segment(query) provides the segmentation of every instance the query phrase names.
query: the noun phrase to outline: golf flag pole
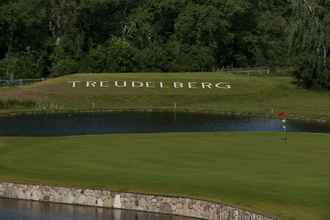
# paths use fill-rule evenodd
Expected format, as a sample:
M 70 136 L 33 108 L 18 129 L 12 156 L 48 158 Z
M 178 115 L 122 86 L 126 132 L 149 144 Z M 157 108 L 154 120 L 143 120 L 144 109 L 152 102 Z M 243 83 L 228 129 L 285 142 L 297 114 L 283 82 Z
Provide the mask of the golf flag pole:
M 284 135 L 284 139 L 286 142 L 288 138 L 287 135 L 287 121 L 286 116 L 287 118 L 287 113 L 285 112 L 281 112 L 277 113 L 278 118 L 280 119 L 282 123 L 282 127 Z
M 282 122 L 282 126 L 284 134 L 284 140 L 287 141 L 287 132 L 286 119 L 283 119 Z

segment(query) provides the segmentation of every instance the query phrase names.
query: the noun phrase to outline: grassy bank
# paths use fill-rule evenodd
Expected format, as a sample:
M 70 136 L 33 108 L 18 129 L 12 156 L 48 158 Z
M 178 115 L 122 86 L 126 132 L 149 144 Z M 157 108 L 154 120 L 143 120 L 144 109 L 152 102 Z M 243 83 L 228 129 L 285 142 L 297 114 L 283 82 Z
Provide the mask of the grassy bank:
M 234 75 L 227 73 L 158 73 L 154 74 L 132 73 L 130 74 L 79 74 L 62 77 L 19 88 L 0 88 L 0 103 L 9 103 L 5 100 L 18 100 L 20 104 L 3 107 L 0 106 L 0 113 L 8 113 L 30 111 L 77 111 L 122 110 L 157 110 L 172 111 L 176 102 L 177 111 L 210 112 L 218 113 L 227 112 L 273 115 L 277 111 L 288 111 L 291 117 L 301 117 L 309 119 L 321 119 L 330 121 L 330 91 L 309 91 L 296 87 L 292 82 L 292 77 L 261 77 Z M 170 83 L 176 81 L 187 83 L 188 81 L 201 82 L 227 82 L 232 85 L 232 89 L 191 89 L 185 88 L 181 89 L 121 88 L 96 88 L 90 89 L 82 87 L 72 89 L 68 82 L 74 80 L 82 81 L 93 80 L 113 81 L 118 80 L 132 80 Z M 23 105 L 31 102 L 36 104 Z
M 283 220 L 325 220 L 330 219 L 330 134 L 320 134 L 294 133 L 290 134 L 288 143 L 281 141 L 281 133 L 182 133 L 180 134 L 138 134 L 35 138 L 29 137 L 0 137 L 0 181 L 12 181 L 32 183 L 87 187 L 101 187 L 124 191 L 134 191 L 183 195 L 221 201 L 254 210 L 278 216 Z

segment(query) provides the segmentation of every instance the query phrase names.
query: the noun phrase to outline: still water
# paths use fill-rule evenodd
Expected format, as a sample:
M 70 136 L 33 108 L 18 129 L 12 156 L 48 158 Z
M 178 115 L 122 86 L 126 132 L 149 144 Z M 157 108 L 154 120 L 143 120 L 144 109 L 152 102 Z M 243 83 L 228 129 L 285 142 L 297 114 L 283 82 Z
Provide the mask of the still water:
M 4 199 L 0 199 L 0 219 L 3 220 L 194 220 L 191 218 L 168 215 L 157 214 L 141 212 L 132 211 L 128 211 L 113 209 L 107 209 L 91 207 L 87 207 L 67 205 L 54 204 L 46 203 L 42 203 L 27 201 L 12 200 Z
M 280 131 L 282 127 L 281 121 L 277 119 L 239 117 L 228 117 L 216 115 L 185 113 L 158 113 L 154 112 L 150 113 L 136 112 L 117 112 L 113 113 L 93 113 L 71 114 L 52 114 L 9 117 L 0 117 L 0 136 L 59 136 L 70 135 L 93 134 L 124 133 L 176 132 L 196 132 L 219 131 Z M 294 120 L 287 120 L 287 127 L 288 131 L 301 132 L 330 132 L 330 126 L 326 124 Z

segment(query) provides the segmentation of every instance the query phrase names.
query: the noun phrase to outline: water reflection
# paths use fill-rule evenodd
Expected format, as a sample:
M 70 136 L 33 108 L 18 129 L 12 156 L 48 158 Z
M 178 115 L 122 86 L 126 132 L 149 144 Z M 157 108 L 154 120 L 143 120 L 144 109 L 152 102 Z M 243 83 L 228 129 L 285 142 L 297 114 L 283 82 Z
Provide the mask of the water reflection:
M 0 219 L 3 220 L 194 220 L 191 218 L 181 217 L 179 216 L 165 215 L 150 213 L 130 211 L 114 209 L 107 209 L 92 207 L 77 206 L 56 204 L 16 200 L 0 199 Z
M 58 136 L 69 135 L 92 134 L 121 133 L 161 132 L 191 132 L 214 131 L 281 131 L 281 120 L 274 119 L 237 117 L 201 114 L 183 113 L 173 114 L 175 113 L 159 113 L 117 112 L 115 113 L 71 114 L 60 114 L 40 115 L 9 117 L 0 117 L 0 136 L 8 135 L 19 136 Z M 330 132 L 330 126 L 326 124 L 294 120 L 288 120 L 287 126 L 288 131 L 305 132 Z

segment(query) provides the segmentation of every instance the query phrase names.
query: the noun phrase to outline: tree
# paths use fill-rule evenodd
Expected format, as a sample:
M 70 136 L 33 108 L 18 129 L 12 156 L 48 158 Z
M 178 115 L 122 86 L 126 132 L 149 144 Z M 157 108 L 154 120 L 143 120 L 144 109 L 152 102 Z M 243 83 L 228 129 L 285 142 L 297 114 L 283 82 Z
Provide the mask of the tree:
M 34 51 L 26 51 L 28 52 L 12 53 L 7 53 L 6 57 L 4 59 L 0 60 L 0 78 L 8 79 L 23 78 L 40 78 L 42 74 L 41 73 L 42 68 L 40 55 Z
M 0 74 L 7 76 L 11 75 L 16 78 L 29 77 L 40 77 L 40 73 L 43 69 L 48 33 L 47 20 L 45 2 L 42 0 L 18 0 L 16 1 L 9 1 L 6 3 L 0 4 L 0 29 L 1 33 L 0 38 L 0 57 L 2 66 L 1 71 L 5 71 Z
M 291 35 L 290 40 L 291 44 L 290 48 L 292 53 L 297 56 L 296 62 L 298 69 L 295 74 L 299 84 L 307 88 L 316 87 L 320 87 L 330 89 L 330 62 L 329 58 L 330 40 L 330 10 L 329 12 L 330 4 L 330 0 L 292 0 L 293 14 L 291 28 Z
M 32 69 L 31 76 L 56 76 L 75 72 L 138 71 L 208 71 L 225 66 L 241 67 L 259 65 L 280 65 L 285 64 L 286 58 L 283 51 L 287 48 L 287 42 L 283 40 L 285 33 L 287 6 L 287 0 L 137 0 L 0 0 L 0 61 L 2 65 L 0 75 L 4 76 L 14 72 L 16 78 L 22 78 L 28 72 L 13 71 L 16 63 Z M 25 62 L 18 62 L 22 57 Z M 37 66 L 38 71 L 33 70 Z

